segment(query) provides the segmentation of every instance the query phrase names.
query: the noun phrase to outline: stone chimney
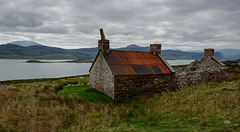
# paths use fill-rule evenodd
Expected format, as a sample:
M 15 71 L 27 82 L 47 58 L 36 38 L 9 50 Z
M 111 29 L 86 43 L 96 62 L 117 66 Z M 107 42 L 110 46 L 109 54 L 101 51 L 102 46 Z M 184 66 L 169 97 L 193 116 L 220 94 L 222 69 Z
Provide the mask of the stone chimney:
M 102 39 L 98 40 L 98 50 L 103 53 L 109 53 L 109 40 L 105 39 L 105 37 L 103 29 L 100 29 L 100 32 L 101 38 Z
M 214 49 L 210 48 L 205 48 L 204 51 L 204 57 L 206 57 L 211 56 L 209 57 L 214 56 Z
M 153 53 L 155 55 L 161 54 L 161 44 L 150 44 L 150 53 Z

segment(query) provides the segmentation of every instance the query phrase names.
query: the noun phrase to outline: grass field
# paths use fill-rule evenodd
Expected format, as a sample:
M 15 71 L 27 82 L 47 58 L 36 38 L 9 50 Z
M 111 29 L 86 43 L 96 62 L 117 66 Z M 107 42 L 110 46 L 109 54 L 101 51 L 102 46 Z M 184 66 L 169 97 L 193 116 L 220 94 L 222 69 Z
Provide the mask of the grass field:
M 111 98 L 100 92 L 94 89 L 89 89 L 89 86 L 87 85 L 81 85 L 77 86 L 66 86 L 62 88 L 64 89 L 58 92 L 61 95 L 63 95 L 68 98 L 69 97 L 73 96 L 77 96 L 81 97 L 84 101 L 87 101 L 97 103 L 102 103 L 106 104 L 110 102 L 113 102 Z
M 162 131 L 240 131 L 240 67 L 231 67 L 229 80 L 223 81 L 210 82 L 174 92 L 163 93 L 162 95 L 156 95 L 150 98 L 144 97 L 118 102 L 113 102 L 110 98 L 99 92 L 88 88 L 88 77 L 78 77 L 67 79 L 48 81 L 33 83 L 24 83 L 12 85 L 6 85 L 0 86 L 0 131 L 75 131 Z M 227 121 L 232 122 L 227 124 Z

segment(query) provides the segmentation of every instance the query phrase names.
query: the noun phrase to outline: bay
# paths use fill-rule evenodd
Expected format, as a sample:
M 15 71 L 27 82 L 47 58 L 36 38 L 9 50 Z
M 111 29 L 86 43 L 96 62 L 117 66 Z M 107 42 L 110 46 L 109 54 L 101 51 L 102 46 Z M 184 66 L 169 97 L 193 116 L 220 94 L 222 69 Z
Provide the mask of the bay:
M 167 60 L 168 63 L 173 66 L 180 65 L 185 65 L 189 64 L 194 61 L 196 60 Z
M 0 59 L 0 81 L 12 80 L 25 79 L 47 78 L 56 78 L 61 77 L 72 76 L 88 74 L 90 68 L 92 64 L 90 63 L 24 63 L 28 60 L 16 59 Z M 170 65 L 181 65 L 190 64 L 190 63 L 195 60 L 166 60 L 168 61 Z M 53 61 L 67 61 L 65 60 L 50 60 Z
M 89 73 L 88 71 L 91 65 L 91 63 L 25 63 L 27 60 L 4 59 L 0 59 L 0 81 L 10 80 L 27 79 L 46 78 L 56 78 L 60 77 L 71 76 L 87 74 Z M 56 60 L 59 61 L 63 61 L 61 60 Z

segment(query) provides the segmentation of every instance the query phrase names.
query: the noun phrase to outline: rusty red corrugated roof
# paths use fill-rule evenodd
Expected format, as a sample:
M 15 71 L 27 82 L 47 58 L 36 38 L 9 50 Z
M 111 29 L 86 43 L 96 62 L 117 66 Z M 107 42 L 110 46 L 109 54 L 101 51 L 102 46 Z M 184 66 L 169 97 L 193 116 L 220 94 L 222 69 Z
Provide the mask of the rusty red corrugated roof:
M 109 53 L 103 53 L 103 55 L 108 64 L 112 71 L 113 75 L 143 75 L 162 74 L 170 74 L 171 72 L 162 60 L 157 56 L 151 53 L 136 51 L 126 51 L 114 50 L 110 50 Z

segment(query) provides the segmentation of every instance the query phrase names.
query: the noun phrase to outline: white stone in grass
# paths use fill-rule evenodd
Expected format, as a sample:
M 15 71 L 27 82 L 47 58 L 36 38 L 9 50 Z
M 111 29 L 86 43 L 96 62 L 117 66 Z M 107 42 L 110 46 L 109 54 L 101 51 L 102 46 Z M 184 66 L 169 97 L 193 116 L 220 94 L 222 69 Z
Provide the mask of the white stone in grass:
M 238 124 L 234 124 L 234 126 L 238 126 Z
M 228 120 L 224 121 L 224 124 L 228 124 L 232 123 Z
M 86 78 L 84 77 L 80 77 L 80 79 Z

